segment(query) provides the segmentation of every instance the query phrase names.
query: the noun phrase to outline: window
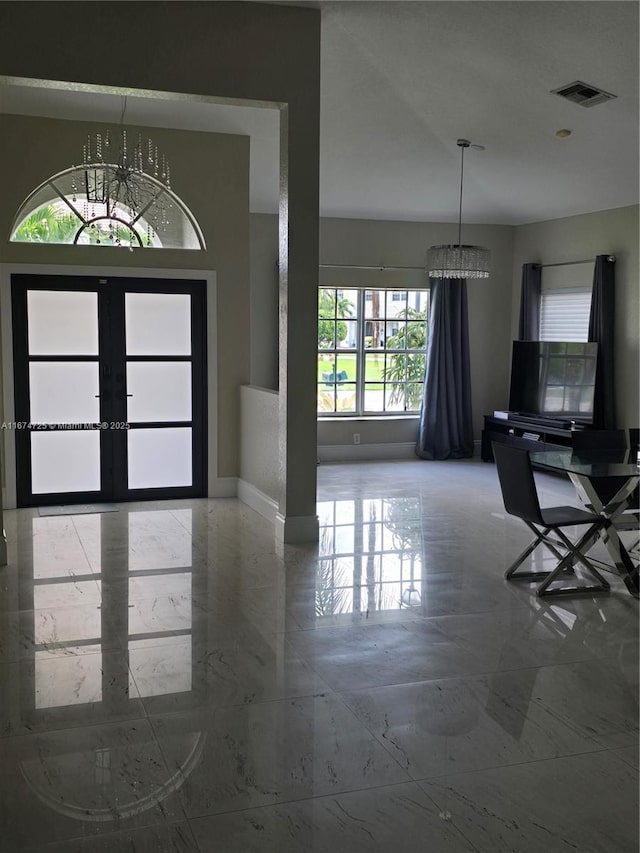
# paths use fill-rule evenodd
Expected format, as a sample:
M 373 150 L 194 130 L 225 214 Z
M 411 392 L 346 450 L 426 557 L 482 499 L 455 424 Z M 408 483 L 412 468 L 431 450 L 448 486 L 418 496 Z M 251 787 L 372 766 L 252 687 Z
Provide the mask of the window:
M 594 264 L 564 264 L 544 268 L 541 290 L 539 324 L 539 341 L 567 341 L 586 342 L 588 338 L 588 326 L 591 303 L 592 285 Z
M 569 341 L 586 342 L 588 338 L 588 329 L 591 301 L 591 287 L 587 288 L 567 288 L 543 291 L 541 295 L 539 340 L 544 341 Z
M 319 288 L 317 394 L 319 415 L 336 415 L 393 414 L 418 411 L 420 407 L 426 362 L 429 292 L 422 290 L 384 289 L 355 289 Z
M 148 175 L 139 175 L 143 196 L 149 202 L 138 216 L 119 203 L 110 208 L 104 203 L 89 201 L 84 169 L 73 167 L 51 177 L 32 192 L 18 210 L 11 229 L 11 242 L 17 242 L 158 248 L 205 249 L 205 241 L 195 218 L 181 199 L 169 189 Z M 164 211 L 170 211 L 158 222 L 152 214 L 151 199 Z M 93 169 L 95 174 L 103 169 L 104 175 L 99 180 L 108 183 L 108 171 L 114 168 L 106 164 Z
M 551 342 L 548 347 L 548 352 L 540 361 L 540 386 L 543 391 L 543 413 L 559 415 L 577 413 L 589 414 L 592 405 L 595 379 L 595 371 L 596 365 L 594 344 L 574 342 Z

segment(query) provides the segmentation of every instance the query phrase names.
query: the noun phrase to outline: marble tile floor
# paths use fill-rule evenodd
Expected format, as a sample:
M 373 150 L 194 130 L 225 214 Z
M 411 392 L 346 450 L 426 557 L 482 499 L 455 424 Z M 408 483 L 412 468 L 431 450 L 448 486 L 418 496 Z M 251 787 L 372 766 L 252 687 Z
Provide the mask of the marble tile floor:
M 610 594 L 539 601 L 531 584 L 504 581 L 503 569 L 531 538 L 522 523 L 504 514 L 494 467 L 475 460 L 431 463 L 408 461 L 319 466 L 320 544 L 276 547 L 271 524 L 233 499 L 126 504 L 113 513 L 42 517 L 34 509 L 5 512 L 10 561 L 0 574 L 0 853 L 397 853 L 638 853 L 638 603 L 612 573 Z M 538 482 L 542 504 L 576 502 L 569 482 L 539 473 Z

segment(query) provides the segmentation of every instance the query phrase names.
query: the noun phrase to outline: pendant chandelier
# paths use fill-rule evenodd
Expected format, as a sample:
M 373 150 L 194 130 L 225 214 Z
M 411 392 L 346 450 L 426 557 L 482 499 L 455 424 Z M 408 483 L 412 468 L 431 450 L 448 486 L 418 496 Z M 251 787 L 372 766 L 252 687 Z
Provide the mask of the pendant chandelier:
M 87 228 L 97 232 L 96 242 L 110 242 L 116 245 L 152 245 L 169 226 L 173 207 L 169 165 L 165 156 L 159 154 L 157 146 L 148 138 L 144 143 L 140 134 L 132 144 L 123 125 L 127 102 L 124 97 L 119 134 L 112 135 L 111 131 L 89 135 L 83 148 L 83 165 L 74 169 L 72 179 L 73 202 L 81 201 L 84 208 L 82 212 Z
M 461 166 L 458 229 L 458 244 L 444 244 L 430 247 L 427 252 L 427 273 L 430 278 L 474 279 L 488 278 L 490 273 L 490 250 L 482 246 L 466 245 L 461 243 L 462 198 L 463 192 L 464 150 L 471 146 L 468 139 L 458 139 L 457 144 L 461 150 Z

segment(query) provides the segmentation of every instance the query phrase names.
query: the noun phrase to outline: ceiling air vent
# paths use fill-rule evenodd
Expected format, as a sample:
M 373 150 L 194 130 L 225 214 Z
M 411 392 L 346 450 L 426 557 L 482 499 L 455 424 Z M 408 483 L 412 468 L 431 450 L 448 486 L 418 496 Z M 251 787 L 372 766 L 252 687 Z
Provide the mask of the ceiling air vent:
M 584 107 L 591 107 L 617 97 L 617 96 L 580 81 L 576 81 L 572 83 L 552 91 L 552 93 L 563 97 L 572 102 Z

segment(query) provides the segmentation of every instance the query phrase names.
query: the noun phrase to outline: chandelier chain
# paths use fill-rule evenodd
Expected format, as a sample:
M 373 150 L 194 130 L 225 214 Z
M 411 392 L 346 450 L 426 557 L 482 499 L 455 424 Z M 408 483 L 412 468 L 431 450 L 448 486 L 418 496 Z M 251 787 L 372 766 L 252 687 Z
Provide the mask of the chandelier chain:
M 465 146 L 461 145 L 461 162 L 460 183 L 459 206 L 458 231 L 458 245 L 461 246 L 461 230 L 462 214 L 463 192 L 464 161 L 464 156 Z

